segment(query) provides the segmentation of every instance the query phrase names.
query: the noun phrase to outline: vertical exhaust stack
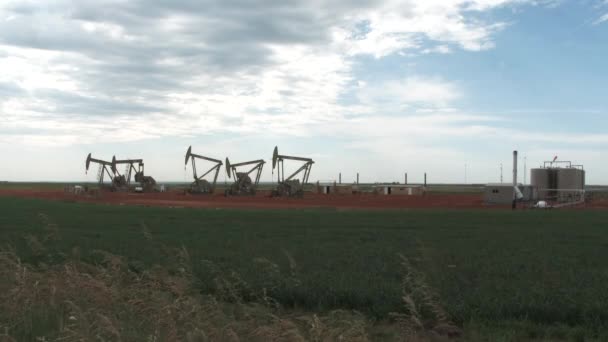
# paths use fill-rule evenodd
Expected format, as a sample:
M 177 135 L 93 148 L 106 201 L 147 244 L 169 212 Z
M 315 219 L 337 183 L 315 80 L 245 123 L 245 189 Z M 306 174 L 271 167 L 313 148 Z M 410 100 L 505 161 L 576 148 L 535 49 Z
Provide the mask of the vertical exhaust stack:
M 516 209 L 517 193 L 517 175 L 518 153 L 517 151 L 513 151 L 513 194 L 512 205 L 512 209 Z
M 524 180 L 523 184 L 526 185 L 527 185 L 527 158 L 528 157 L 524 156 Z

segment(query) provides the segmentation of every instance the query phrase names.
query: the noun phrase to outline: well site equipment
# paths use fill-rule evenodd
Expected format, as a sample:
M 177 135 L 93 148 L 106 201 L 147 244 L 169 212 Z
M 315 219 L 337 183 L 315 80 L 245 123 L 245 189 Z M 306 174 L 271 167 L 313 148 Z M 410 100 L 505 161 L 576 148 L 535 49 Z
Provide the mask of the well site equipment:
M 418 195 L 424 195 L 426 189 L 421 185 L 401 185 L 389 184 L 387 185 L 381 185 L 375 186 L 375 191 L 377 194 L 388 195 L 403 195 L 407 196 Z
M 234 195 L 255 195 L 265 161 L 260 159 L 251 161 L 243 162 L 235 164 L 231 164 L 227 156 L 225 167 L 228 178 L 234 178 L 234 183 L 229 188 L 225 190 L 225 196 Z M 245 172 L 238 172 L 237 169 L 247 166 L 252 168 Z M 255 176 L 254 180 L 249 176 L 255 172 Z
M 313 159 L 293 156 L 284 155 L 278 154 L 278 147 L 275 145 L 272 158 L 272 163 L 273 173 L 275 168 L 277 169 L 277 177 L 278 185 L 276 189 L 272 191 L 272 196 L 295 197 L 303 197 L 304 192 L 303 187 L 308 181 L 311 169 L 314 163 Z M 303 165 L 285 179 L 284 162 L 286 160 L 303 162 Z M 302 180 L 295 178 L 301 174 L 302 176 Z
M 106 175 L 110 180 L 111 183 L 110 188 L 112 190 L 117 190 L 123 185 L 125 181 L 124 176 L 120 175 L 116 170 L 112 163 L 104 160 L 93 158 L 89 152 L 85 163 L 86 169 L 87 174 L 91 164 L 91 163 L 98 164 L 99 166 L 97 177 L 99 187 L 102 188 L 107 187 L 104 183 L 104 179 Z
M 586 173 L 582 165 L 574 165 L 569 161 L 559 161 L 555 160 L 544 162 L 543 167 L 531 169 L 531 183 L 537 194 L 536 196 L 538 200 L 549 201 L 553 203 L 567 203 L 584 201 L 585 183 Z
M 501 176 L 500 174 L 501 183 L 489 183 L 485 185 L 484 196 L 484 202 L 487 204 L 498 204 L 505 205 L 510 204 L 513 210 L 515 209 L 518 202 L 532 200 L 533 194 L 532 188 L 518 183 L 518 151 L 513 151 L 513 160 L 512 183 L 503 183 L 502 164 L 501 165 Z
M 125 165 L 126 167 L 123 175 L 124 179 L 124 184 L 122 184 L 121 189 L 127 191 L 131 190 L 131 180 L 132 176 L 135 181 L 140 185 L 139 189 L 135 188 L 136 191 L 151 192 L 155 191 L 156 182 L 154 178 L 150 176 L 145 176 L 144 171 L 144 166 L 143 159 L 131 159 L 117 160 L 114 155 L 112 162 L 112 168 L 114 172 L 118 172 L 116 167 L 119 165 Z
M 187 151 L 185 158 L 185 165 L 187 165 L 190 159 L 192 166 L 194 180 L 191 184 L 188 192 L 194 194 L 212 194 L 215 190 L 217 180 L 220 168 L 223 164 L 222 161 L 212 158 L 192 153 L 192 147 L 190 146 Z M 212 163 L 212 166 L 200 176 L 198 176 L 196 162 L 197 159 L 203 161 Z M 208 175 L 213 175 L 211 182 L 203 178 Z
M 510 183 L 487 183 L 484 188 L 484 203 L 491 205 L 512 205 L 514 195 L 518 201 L 528 202 L 534 200 L 534 189 L 529 185 L 518 184 L 516 188 Z

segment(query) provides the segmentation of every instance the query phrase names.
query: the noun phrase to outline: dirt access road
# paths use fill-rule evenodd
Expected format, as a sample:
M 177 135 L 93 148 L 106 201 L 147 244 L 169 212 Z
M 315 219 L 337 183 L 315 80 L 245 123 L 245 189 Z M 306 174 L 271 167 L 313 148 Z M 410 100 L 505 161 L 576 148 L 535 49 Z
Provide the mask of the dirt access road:
M 496 208 L 495 206 L 489 207 L 483 204 L 483 200 L 481 194 L 427 194 L 423 196 L 380 195 L 372 194 L 338 195 L 329 195 L 306 193 L 304 198 L 269 198 L 269 192 L 261 192 L 251 197 L 226 197 L 222 194 L 206 195 L 192 195 L 179 192 L 151 193 L 144 194 L 138 193 L 102 192 L 96 197 L 66 193 L 61 190 L 5 189 L 0 189 L 0 196 L 47 199 L 51 200 L 126 205 L 135 205 L 177 207 L 217 208 L 248 208 L 271 209 L 310 208 L 378 209 L 421 208 L 446 208 L 459 209 L 482 208 Z

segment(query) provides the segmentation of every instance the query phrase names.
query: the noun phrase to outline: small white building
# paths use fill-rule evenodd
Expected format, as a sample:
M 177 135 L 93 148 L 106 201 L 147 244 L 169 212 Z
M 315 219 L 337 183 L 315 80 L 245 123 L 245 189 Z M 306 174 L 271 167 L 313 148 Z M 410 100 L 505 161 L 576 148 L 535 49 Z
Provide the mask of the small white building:
M 424 187 L 421 185 L 382 185 L 376 187 L 376 192 L 380 194 L 387 195 L 405 195 L 409 196 L 416 195 L 424 195 Z
M 353 185 L 347 184 L 326 183 L 317 182 L 316 191 L 319 194 L 333 194 L 352 195 L 354 190 Z
M 511 204 L 513 200 L 515 188 L 512 184 L 506 183 L 490 183 L 485 186 L 484 197 L 484 202 L 487 204 Z M 520 192 L 516 195 L 519 201 L 530 201 L 535 199 L 535 192 L 533 186 L 520 184 L 516 187 Z

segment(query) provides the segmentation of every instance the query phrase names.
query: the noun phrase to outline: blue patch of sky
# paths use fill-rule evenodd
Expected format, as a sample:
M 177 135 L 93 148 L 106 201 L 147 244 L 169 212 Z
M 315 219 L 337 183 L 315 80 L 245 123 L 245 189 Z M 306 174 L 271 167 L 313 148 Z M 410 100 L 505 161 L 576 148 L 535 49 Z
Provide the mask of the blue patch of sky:
M 484 20 L 508 22 L 508 26 L 493 36 L 495 48 L 482 52 L 466 51 L 455 46 L 450 54 L 417 54 L 405 56 L 395 54 L 381 59 L 366 56 L 358 58 L 353 70 L 357 79 L 372 83 L 417 76 L 439 77 L 444 80 L 457 83 L 464 96 L 451 104 L 465 112 L 500 116 L 510 120 L 499 124 L 512 128 L 521 127 L 523 121 L 529 126 L 556 132 L 603 133 L 608 121 L 608 99 L 606 91 L 608 44 L 608 23 L 594 26 L 593 22 L 599 15 L 592 2 L 565 2 L 554 8 L 530 6 L 514 13 L 512 8 L 505 8 L 484 16 Z M 343 100 L 347 102 L 355 100 L 352 93 L 344 95 Z M 433 46 L 427 40 L 424 45 Z

